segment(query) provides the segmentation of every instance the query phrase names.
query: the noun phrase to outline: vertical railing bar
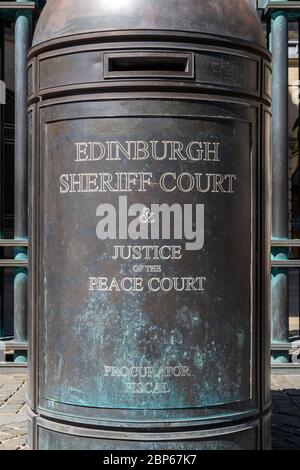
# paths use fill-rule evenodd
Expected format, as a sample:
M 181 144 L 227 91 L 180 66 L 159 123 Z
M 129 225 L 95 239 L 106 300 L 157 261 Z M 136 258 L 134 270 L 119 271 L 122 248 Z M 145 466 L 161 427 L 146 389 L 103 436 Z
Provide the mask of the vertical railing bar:
M 272 92 L 273 97 L 272 140 L 272 239 L 288 239 L 288 17 L 287 12 L 282 10 L 272 12 L 271 25 L 271 44 L 273 56 L 273 69 Z M 288 271 L 285 267 L 272 268 L 272 343 L 287 343 L 289 339 L 288 314 Z M 272 260 L 286 260 L 288 256 L 288 248 L 272 248 Z M 289 362 L 289 356 L 288 351 L 272 351 L 272 359 L 276 362 Z
M 298 164 L 298 191 L 300 191 L 300 100 L 300 46 L 300 16 L 298 19 L 298 95 L 297 99 L 298 111 L 298 119 L 297 138 L 298 150 L 297 148 Z M 298 270 L 298 307 L 299 325 L 299 329 L 298 333 L 299 339 L 300 337 L 300 267 Z M 297 255 L 299 258 L 299 248 L 298 251 Z
M 15 239 L 28 239 L 28 159 L 27 155 L 28 151 L 27 120 L 27 94 L 28 90 L 27 65 L 27 56 L 30 44 L 31 21 L 28 12 L 21 11 L 16 13 L 15 30 Z M 15 270 L 14 291 L 14 320 L 15 342 L 23 342 L 27 341 L 27 300 L 28 276 L 26 270 L 20 268 Z M 16 260 L 27 260 L 27 250 L 20 248 L 15 248 Z M 15 353 L 15 362 L 27 362 L 27 355 L 26 351 L 19 351 Z
M 4 192 L 3 183 L 4 155 L 4 124 L 4 106 L 0 103 L 0 229 L 1 237 L 3 237 L 4 229 Z M 4 30 L 4 26 L 1 20 L 0 27 L 0 80 L 4 80 L 5 69 L 4 71 L 5 62 L 4 55 L 5 55 Z M 4 336 L 3 325 L 4 299 L 4 272 L 5 271 L 1 270 L 0 277 L 0 336 Z M 0 257 L 3 258 L 4 252 L 4 248 L 0 247 Z

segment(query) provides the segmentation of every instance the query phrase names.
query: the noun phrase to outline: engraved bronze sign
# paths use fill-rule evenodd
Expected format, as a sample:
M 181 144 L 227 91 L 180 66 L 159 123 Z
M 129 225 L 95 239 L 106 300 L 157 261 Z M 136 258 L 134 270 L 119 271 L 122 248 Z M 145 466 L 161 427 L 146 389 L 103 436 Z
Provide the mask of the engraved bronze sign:
M 268 221 L 264 196 L 268 189 L 266 173 L 268 146 L 262 135 L 268 123 L 270 100 L 261 80 L 270 63 L 257 16 L 249 1 L 217 2 L 227 26 L 221 36 L 213 2 L 189 0 L 189 9 L 172 0 L 160 2 L 171 11 L 167 18 L 156 10 L 154 1 L 147 1 L 147 26 L 137 10 L 137 2 L 128 1 L 128 14 L 120 28 L 121 7 L 110 7 L 105 1 L 80 2 L 76 14 L 67 0 L 58 10 L 50 0 L 40 18 L 30 56 L 29 71 L 33 85 L 29 108 L 32 137 L 32 259 L 31 384 L 29 399 L 33 449 L 256 449 L 269 447 L 269 414 L 268 369 L 264 361 L 268 338 L 265 298 L 265 225 Z M 236 15 L 232 3 L 241 8 L 246 22 L 238 27 L 231 15 Z M 96 29 L 91 18 L 99 16 Z M 81 10 L 83 4 L 91 16 Z
M 47 296 L 43 307 L 52 320 L 49 325 L 47 341 L 60 350 L 56 332 L 51 330 L 58 324 L 66 324 L 71 335 L 80 339 L 85 347 L 74 354 L 74 366 L 70 369 L 68 362 L 55 357 L 47 363 L 46 387 L 49 399 L 61 400 L 60 380 L 53 384 L 53 378 L 68 377 L 70 386 L 64 390 L 64 400 L 71 404 L 103 407 L 158 408 L 186 407 L 214 405 L 250 398 L 252 290 L 251 199 L 252 174 L 249 141 L 249 123 L 230 120 L 226 124 L 199 118 L 192 120 L 183 117 L 163 118 L 136 117 L 132 127 L 128 117 L 61 120 L 46 124 L 43 145 L 45 152 L 43 191 L 45 228 L 43 234 L 44 282 L 48 287 L 55 286 L 56 296 Z M 233 372 L 229 359 L 233 347 L 236 355 L 236 367 Z M 85 141 L 75 142 L 80 135 Z M 93 387 L 89 379 L 92 370 Z M 240 230 L 234 229 L 238 220 Z M 219 324 L 224 324 L 220 335 Z

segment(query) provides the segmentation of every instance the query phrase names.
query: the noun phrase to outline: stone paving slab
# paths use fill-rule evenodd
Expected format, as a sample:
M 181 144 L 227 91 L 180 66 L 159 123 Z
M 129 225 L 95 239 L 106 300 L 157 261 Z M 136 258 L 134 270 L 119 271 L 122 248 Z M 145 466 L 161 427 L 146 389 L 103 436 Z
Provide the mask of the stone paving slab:
M 21 450 L 25 448 L 26 444 L 26 437 L 27 433 L 25 405 L 26 387 L 26 381 L 27 377 L 25 373 L 14 373 L 12 374 L 0 375 L 0 450 Z
M 272 396 L 273 400 L 272 409 L 272 441 L 274 450 L 300 450 L 300 375 L 290 376 L 273 375 L 272 380 Z M 26 414 L 25 409 L 26 383 L 26 373 L 13 373 L 2 375 L 0 369 L 0 450 L 26 450 Z
M 274 450 L 300 450 L 300 375 L 288 375 L 290 376 L 273 375 L 272 380 L 272 446 Z

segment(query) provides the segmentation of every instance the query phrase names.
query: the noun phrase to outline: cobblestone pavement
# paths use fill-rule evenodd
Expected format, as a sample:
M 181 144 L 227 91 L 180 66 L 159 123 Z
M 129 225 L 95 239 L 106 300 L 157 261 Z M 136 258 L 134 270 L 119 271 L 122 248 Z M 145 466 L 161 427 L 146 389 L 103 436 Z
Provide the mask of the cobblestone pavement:
M 274 450 L 300 450 L 300 375 L 292 375 L 288 376 L 274 375 L 272 378 L 272 397 L 273 401 L 272 408 L 272 445 Z
M 279 450 L 292 449 L 296 449 L 300 450 L 300 375 L 296 376 L 283 376 L 277 375 L 272 378 L 273 411 L 272 424 L 272 431 L 273 449 Z M 0 370 L 0 450 L 22 450 L 26 448 L 26 415 L 25 410 L 26 376 L 24 373 L 11 373 L 6 375 L 2 375 Z
M 25 405 L 26 383 L 26 374 L 13 374 L 0 375 L 0 450 L 20 450 L 26 447 L 26 420 Z

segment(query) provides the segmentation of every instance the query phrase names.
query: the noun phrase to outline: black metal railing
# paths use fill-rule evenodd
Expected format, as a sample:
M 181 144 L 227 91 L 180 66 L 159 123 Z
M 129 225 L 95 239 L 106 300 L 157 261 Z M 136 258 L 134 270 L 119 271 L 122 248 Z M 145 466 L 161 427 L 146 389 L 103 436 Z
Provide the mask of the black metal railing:
M 271 219 L 271 277 L 272 341 L 271 350 L 273 372 L 291 371 L 296 374 L 300 371 L 299 310 L 299 281 L 300 258 L 299 253 L 300 243 L 298 230 L 294 230 L 291 222 L 299 208 L 294 208 L 289 205 L 291 188 L 291 171 L 289 167 L 289 118 L 291 114 L 291 100 L 289 94 L 289 34 L 291 30 L 291 25 L 300 18 L 300 1 L 276 1 L 258 0 L 257 4 L 266 27 L 269 48 L 272 53 L 272 90 L 273 102 L 272 106 L 271 159 L 272 166 Z M 292 318 L 290 308 L 292 283 L 296 288 L 298 299 L 298 305 L 297 309 L 298 321 L 297 331 L 293 330 L 292 323 L 295 318 L 295 311 Z M 299 138 L 296 151 L 298 174 L 299 172 Z M 291 269 L 298 269 L 298 277 L 291 278 Z M 293 191 L 300 192 L 300 184 L 293 185 Z M 300 73 L 298 72 L 298 96 L 297 100 L 299 104 L 299 95 Z M 294 33 L 299 35 L 299 27 L 293 27 Z M 299 125 L 299 106 L 296 102 Z M 299 55 L 298 57 L 298 69 L 299 71 Z M 297 287 L 294 282 L 298 282 Z
M 27 56 L 31 41 L 34 17 L 44 2 L 40 2 L 16 0 L 17 1 L 0 1 L 0 19 L 3 30 L 4 25 L 13 25 L 14 33 L 14 75 L 15 79 L 14 102 L 14 136 L 13 140 L 14 150 L 14 181 L 10 181 L 10 194 L 4 194 L 7 198 L 11 197 L 14 202 L 13 219 L 14 217 L 13 230 L 6 231 L 3 225 L 3 201 L 1 201 L 1 227 L 2 239 L 0 239 L 0 267 L 2 276 L 1 313 L 2 318 L 7 305 L 2 302 L 5 287 L 3 274 L 5 270 L 13 269 L 13 301 L 10 305 L 10 314 L 14 316 L 11 322 L 13 329 L 12 334 L 7 336 L 1 325 L 0 358 L 0 365 L 9 365 L 18 366 L 26 365 L 27 359 L 27 295 L 28 249 L 28 227 L 27 212 L 28 202 L 27 198 L 28 186 L 27 125 Z M 4 79 L 5 49 L 5 42 L 2 33 L 1 50 L 1 78 Z M 1 169 L 3 169 L 3 157 L 5 156 L 3 144 L 3 119 L 1 119 Z M 13 235 L 13 238 L 6 238 L 7 232 Z M 6 193 L 9 192 L 9 185 L 6 185 Z M 2 187 L 1 189 L 2 200 L 4 195 Z M 8 175 L 1 172 L 5 179 Z

